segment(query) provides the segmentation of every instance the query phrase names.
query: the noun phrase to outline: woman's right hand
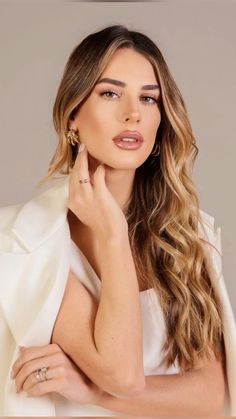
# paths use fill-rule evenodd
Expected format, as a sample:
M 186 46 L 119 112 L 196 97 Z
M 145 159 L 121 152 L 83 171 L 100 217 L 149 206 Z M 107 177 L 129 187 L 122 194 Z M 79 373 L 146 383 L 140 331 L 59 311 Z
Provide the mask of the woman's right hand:
M 88 163 L 88 152 L 85 146 L 83 145 L 78 153 L 76 160 L 70 175 L 69 186 L 69 195 L 67 204 L 68 208 L 72 211 L 81 222 L 91 228 L 97 237 L 105 240 L 118 235 L 128 234 L 128 225 L 124 214 L 122 210 L 119 206 L 107 187 L 105 180 L 105 169 L 104 165 L 99 165 L 93 173 L 89 174 Z M 80 183 L 78 179 L 90 178 L 90 182 L 86 183 Z
M 94 384 L 72 361 L 57 344 L 50 344 L 45 346 L 21 348 L 19 356 L 13 366 L 12 377 L 15 381 L 17 393 L 24 391 L 31 397 L 37 397 L 52 393 L 57 393 L 69 400 L 83 404 L 96 404 L 103 392 L 104 391 Z M 37 379 L 35 373 L 43 367 L 46 367 L 45 379 L 41 381 Z

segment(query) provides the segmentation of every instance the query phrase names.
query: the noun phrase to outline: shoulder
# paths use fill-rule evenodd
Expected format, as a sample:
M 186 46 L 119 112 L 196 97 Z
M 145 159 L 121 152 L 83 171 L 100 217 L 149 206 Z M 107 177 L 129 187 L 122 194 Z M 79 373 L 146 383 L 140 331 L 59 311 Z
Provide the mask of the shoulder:
M 22 208 L 23 204 L 15 204 L 17 205 L 12 205 L 1 207 L 0 208 L 0 251 L 4 250 L 5 251 L 9 251 L 12 249 L 12 245 L 14 238 L 14 237 L 12 233 L 12 227 L 18 215 Z
M 10 251 L 14 246 L 15 243 L 28 251 L 32 251 L 42 244 L 46 240 L 50 237 L 62 226 L 66 225 L 68 189 L 69 183 L 69 176 L 59 180 L 42 191 L 35 190 L 33 198 L 22 204 L 12 205 L 0 208 L 0 250 Z
M 215 218 L 213 216 L 206 212 L 201 209 L 199 211 L 199 226 L 198 224 L 199 230 L 199 235 L 206 240 L 210 242 L 210 243 L 219 247 L 219 240 L 221 237 L 221 227 L 219 226 L 216 228 Z
M 14 222 L 17 216 L 23 205 L 24 204 L 14 204 L 16 205 L 12 205 L 0 207 L 0 229 L 1 231 L 6 229 L 10 227 Z
M 209 228 L 210 230 L 214 230 L 215 218 L 213 216 L 201 209 L 199 210 L 200 220 L 206 228 Z
M 216 273 L 221 276 L 222 272 L 222 251 L 221 230 L 221 226 L 215 227 L 215 218 L 211 215 L 204 211 L 200 209 L 199 214 L 200 215 L 199 220 L 199 226 L 198 230 L 199 236 L 202 240 L 203 248 L 206 256 L 208 260 L 210 260 L 213 265 L 214 269 Z

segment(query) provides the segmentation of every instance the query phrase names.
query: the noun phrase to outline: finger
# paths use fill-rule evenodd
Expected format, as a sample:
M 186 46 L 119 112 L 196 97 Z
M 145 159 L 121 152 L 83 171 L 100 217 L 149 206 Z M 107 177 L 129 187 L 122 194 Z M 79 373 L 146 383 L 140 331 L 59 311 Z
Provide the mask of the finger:
M 49 354 L 57 353 L 58 352 L 62 352 L 61 348 L 56 344 L 50 344 L 45 346 L 33 347 L 25 348 L 20 351 L 20 355 L 15 362 L 12 367 L 12 378 L 14 379 L 24 364 L 34 359 L 41 358 Z
M 51 367 L 47 369 L 46 374 L 46 379 L 45 381 L 51 380 L 53 379 L 62 377 L 64 372 L 64 368 L 62 367 L 57 367 L 51 368 Z M 23 391 L 28 392 L 29 389 L 35 385 L 39 383 L 39 381 L 36 377 L 34 372 L 28 377 L 27 378 L 23 384 L 22 389 Z
M 15 362 L 12 367 L 12 378 L 14 378 L 18 373 L 24 364 L 34 359 L 45 356 L 46 355 L 52 353 L 60 352 L 61 351 L 60 347 L 56 344 L 49 344 L 49 345 L 37 347 L 21 348 L 20 353 L 20 355 Z
M 84 192 L 91 191 L 91 182 L 89 170 L 88 159 L 88 152 L 86 147 L 82 150 L 84 151 L 79 152 L 77 157 L 73 168 L 71 172 L 70 183 L 70 188 L 72 195 L 73 193 L 77 194 L 78 192 L 78 187 L 79 185 Z M 88 179 L 88 182 L 84 183 L 80 183 L 79 180 L 81 179 Z
M 23 366 L 18 373 L 15 378 L 15 382 L 17 390 L 17 391 L 21 391 L 22 387 L 23 387 L 24 383 L 29 376 L 34 373 L 38 370 L 42 368 L 54 367 L 58 365 L 59 363 L 58 357 L 54 354 L 52 355 L 40 358 L 30 361 L 23 365 Z
M 86 147 L 83 143 L 82 145 L 83 147 L 81 151 L 81 148 L 77 155 L 74 166 L 72 170 L 72 174 L 74 172 L 78 173 L 79 172 L 85 174 L 89 173 L 88 172 L 88 152 Z
M 54 392 L 60 393 L 60 391 L 62 391 L 65 380 L 64 378 L 56 378 L 48 381 L 44 381 L 36 384 L 30 388 L 29 389 L 27 392 L 28 395 L 33 396 L 39 396 Z
M 94 189 L 96 189 L 99 191 L 106 189 L 107 191 L 107 188 L 105 180 L 105 174 L 106 172 L 104 164 L 100 164 L 97 168 L 94 173 L 93 179 L 94 185 Z

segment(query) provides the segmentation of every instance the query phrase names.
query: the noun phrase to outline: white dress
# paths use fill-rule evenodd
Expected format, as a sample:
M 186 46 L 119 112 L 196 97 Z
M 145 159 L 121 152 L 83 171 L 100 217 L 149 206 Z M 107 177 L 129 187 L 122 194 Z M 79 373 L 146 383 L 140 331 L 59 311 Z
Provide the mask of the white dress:
M 163 354 L 161 350 L 162 345 L 165 339 L 165 327 L 163 313 L 159 303 L 158 297 L 153 288 L 140 292 L 140 299 L 142 320 L 143 332 L 143 355 L 144 371 L 145 375 L 177 374 L 179 370 L 177 363 L 168 368 L 163 365 Z M 101 281 L 84 255 L 71 239 L 71 269 L 80 280 L 83 285 L 90 291 L 98 301 L 100 297 L 101 287 Z M 59 396 L 55 396 L 55 401 L 56 413 L 59 417 L 63 415 L 74 416 L 122 416 L 121 412 L 116 412 L 93 405 L 81 405 L 77 403 L 68 402 L 63 398 Z

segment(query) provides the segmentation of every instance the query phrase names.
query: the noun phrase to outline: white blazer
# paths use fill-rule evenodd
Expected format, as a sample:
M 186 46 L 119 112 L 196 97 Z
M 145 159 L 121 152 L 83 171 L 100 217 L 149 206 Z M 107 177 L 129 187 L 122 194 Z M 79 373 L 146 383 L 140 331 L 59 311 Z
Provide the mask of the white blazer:
M 0 208 L 0 339 L 0 416 L 55 416 L 54 395 L 39 397 L 26 397 L 25 393 L 16 394 L 14 381 L 10 377 L 11 366 L 18 356 L 18 346 L 30 346 L 45 345 L 49 343 L 54 323 L 62 300 L 70 266 L 70 232 L 67 219 L 68 175 L 54 186 L 34 197 L 25 204 L 14 205 Z M 207 256 L 214 259 L 214 266 L 219 278 L 213 283 L 215 291 L 219 296 L 222 305 L 227 366 L 227 375 L 230 399 L 228 414 L 236 416 L 236 330 L 235 321 L 222 274 L 222 263 L 220 254 L 210 249 Z M 221 253 L 220 228 L 215 231 L 214 226 L 214 218 L 201 210 L 204 227 L 203 233 L 217 248 Z

